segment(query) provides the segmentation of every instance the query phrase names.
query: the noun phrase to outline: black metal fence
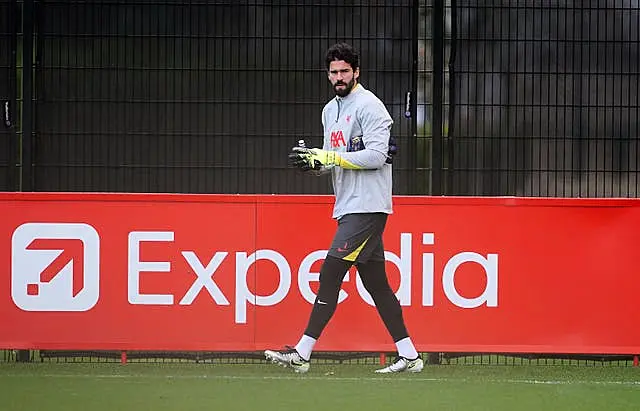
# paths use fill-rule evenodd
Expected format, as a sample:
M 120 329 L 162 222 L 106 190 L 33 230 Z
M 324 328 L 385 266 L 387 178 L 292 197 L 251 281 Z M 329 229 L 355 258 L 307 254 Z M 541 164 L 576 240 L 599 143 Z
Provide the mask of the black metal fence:
M 300 137 L 317 146 L 321 141 L 320 110 L 331 95 L 322 61 L 325 48 L 340 39 L 353 43 L 362 53 L 362 83 L 382 98 L 395 120 L 393 132 L 401 144 L 394 170 L 395 194 L 635 197 L 640 190 L 639 171 L 640 64 L 639 1 L 511 1 L 449 0 L 305 1 L 99 0 L 86 2 L 73 0 L 3 0 L 0 4 L 0 99 L 11 102 L 18 93 L 27 95 L 22 113 L 12 109 L 14 128 L 0 127 L 0 190 L 228 193 L 327 193 L 330 189 L 326 179 L 302 179 L 286 168 L 286 152 Z
M 14 112 L 16 104 L 17 42 L 17 10 L 13 1 L 3 0 L 0 3 L 0 121 L 0 189 L 13 190 L 18 189 L 16 166 L 17 154 L 15 129 L 14 121 L 15 119 Z
M 301 179 L 287 169 L 286 153 L 301 137 L 318 146 L 322 141 L 321 109 L 331 96 L 322 60 L 327 45 L 347 38 L 362 52 L 362 81 L 385 101 L 396 122 L 394 132 L 403 142 L 409 139 L 410 122 L 404 118 L 404 94 L 412 89 L 412 1 L 362 3 L 327 1 L 293 2 L 219 1 L 215 2 L 179 1 L 130 2 L 106 1 L 92 2 L 62 1 L 36 3 L 37 58 L 36 74 L 34 154 L 34 187 L 38 190 L 221 193 L 295 193 L 328 192 L 327 180 Z M 399 190 L 406 193 L 410 169 L 399 160 L 398 174 Z
M 638 357 L 631 355 L 584 355 L 509 353 L 504 354 L 496 353 L 430 353 L 423 358 L 430 364 L 461 365 L 524 366 L 528 365 L 543 366 L 579 366 L 602 367 L 638 367 Z M 263 352 L 163 352 L 131 351 L 126 353 L 126 363 L 187 363 L 210 364 L 257 364 L 266 363 Z M 122 363 L 122 351 L 74 351 L 66 350 L 26 351 L 0 350 L 0 362 L 12 362 L 75 363 Z M 349 352 L 314 352 L 313 362 L 317 364 L 328 363 L 377 365 L 381 362 L 380 353 L 364 352 L 357 353 Z M 396 353 L 383 353 L 389 358 L 393 358 Z
M 640 195 L 639 165 L 640 145 L 640 1 L 499 1 L 453 0 L 457 7 L 452 8 L 453 39 L 450 63 L 450 99 L 453 103 L 446 148 L 443 152 L 444 161 L 448 166 L 447 194 L 582 197 L 635 197 Z

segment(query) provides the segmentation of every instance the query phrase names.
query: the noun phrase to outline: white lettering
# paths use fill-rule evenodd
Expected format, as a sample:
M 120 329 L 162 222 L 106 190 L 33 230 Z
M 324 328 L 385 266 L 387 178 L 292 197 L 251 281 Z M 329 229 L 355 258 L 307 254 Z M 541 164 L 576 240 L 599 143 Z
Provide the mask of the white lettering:
M 180 301 L 178 305 L 191 305 L 202 291 L 206 290 L 216 305 L 227 306 L 233 305 L 218 284 L 221 275 L 226 276 L 235 274 L 235 322 L 241 324 L 246 323 L 248 306 L 272 306 L 284 301 L 291 289 L 291 266 L 285 257 L 275 250 L 263 249 L 250 254 L 243 252 L 235 252 L 235 271 L 220 268 L 229 254 L 225 251 L 216 251 L 206 265 L 193 251 L 180 251 L 182 256 L 197 277 Z M 463 251 L 448 259 L 443 258 L 442 286 L 446 299 L 456 306 L 463 308 L 498 307 L 498 254 L 488 254 L 484 256 L 475 252 Z M 140 290 L 140 273 L 171 273 L 171 258 L 166 261 L 140 261 L 140 248 L 142 242 L 174 242 L 174 231 L 132 231 L 128 237 L 128 300 L 130 304 L 153 305 L 174 305 L 174 294 L 143 294 Z M 400 249 L 398 254 L 385 250 L 385 260 L 397 267 L 400 277 L 400 282 L 395 294 L 402 306 L 410 306 L 412 302 L 413 241 L 411 233 L 400 233 Z M 455 273 L 463 263 L 474 263 L 483 268 L 486 279 L 485 289 L 476 298 L 468 298 L 461 295 L 455 285 Z M 305 256 L 300 263 L 297 274 L 297 284 L 301 295 L 311 305 L 317 299 L 310 283 L 319 281 L 320 274 L 311 270 L 313 265 L 326 258 L 327 250 L 316 250 Z M 435 289 L 435 252 L 423 252 L 422 257 L 422 295 L 421 306 L 433 306 Z M 278 281 L 274 291 L 268 295 L 258 295 L 257 283 L 264 287 L 264 281 L 260 282 L 260 270 L 253 266 L 258 260 L 267 260 L 274 264 L 278 272 Z M 355 271 L 356 288 L 362 300 L 367 304 L 374 306 L 373 299 L 364 286 L 359 272 Z M 422 233 L 422 246 L 435 246 L 435 233 Z M 350 295 L 344 290 L 339 290 L 338 303 L 345 301 Z M 350 272 L 346 272 L 344 282 L 350 281 Z
M 298 287 L 304 299 L 312 305 L 315 301 L 316 295 L 311 288 L 310 282 L 314 281 L 315 282 L 319 281 L 319 272 L 311 272 L 312 265 L 317 261 L 325 259 L 327 254 L 327 250 L 318 250 L 311 253 L 304 258 L 301 263 L 298 272 Z
M 236 323 L 246 323 L 247 302 L 257 306 L 269 306 L 274 305 L 282 301 L 288 293 L 291 283 L 291 271 L 288 263 L 284 256 L 273 250 L 258 250 L 249 256 L 244 252 L 236 252 L 236 310 L 235 317 Z M 247 274 L 251 266 L 258 260 L 268 260 L 274 263 L 277 267 L 280 275 L 278 286 L 275 292 L 268 296 L 259 296 L 255 295 L 249 290 L 247 282 Z
M 140 261 L 140 243 L 143 241 L 163 241 L 170 242 L 174 241 L 174 232 L 139 232 L 135 231 L 129 233 L 128 240 L 128 301 L 132 304 L 155 305 L 169 305 L 173 304 L 173 295 L 169 294 L 140 294 L 140 272 L 170 272 L 171 268 L 170 262 L 144 262 Z
M 216 252 L 205 268 L 193 251 L 183 251 L 182 254 L 189 265 L 194 271 L 197 277 L 195 281 L 179 303 L 181 305 L 191 305 L 202 288 L 206 289 L 214 300 L 218 305 L 231 305 L 212 278 L 216 270 L 220 265 L 228 254 L 227 252 Z
M 487 258 L 475 252 L 462 252 L 452 257 L 445 266 L 443 274 L 443 285 L 444 291 L 450 301 L 458 307 L 467 308 L 475 308 L 480 306 L 485 303 L 489 307 L 497 307 L 498 303 L 498 254 L 488 254 Z M 483 267 L 487 279 L 485 289 L 481 295 L 475 298 L 468 299 L 460 295 L 455 286 L 455 273 L 458 267 L 467 262 L 471 262 L 479 264 Z
M 422 290 L 422 306 L 434 306 L 434 253 L 423 253 L 422 260 L 423 269 L 422 274 L 423 283 Z M 435 245 L 435 237 L 434 233 L 423 233 L 423 237 L 422 241 L 423 245 Z

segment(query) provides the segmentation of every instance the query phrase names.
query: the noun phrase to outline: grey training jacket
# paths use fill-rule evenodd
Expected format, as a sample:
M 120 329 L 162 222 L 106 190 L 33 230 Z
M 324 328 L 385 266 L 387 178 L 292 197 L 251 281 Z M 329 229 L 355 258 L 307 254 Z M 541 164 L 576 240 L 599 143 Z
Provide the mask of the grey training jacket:
M 393 121 L 383 103 L 371 92 L 367 90 L 360 84 L 356 84 L 350 93 L 342 98 L 337 96 L 326 104 L 322 112 L 322 122 L 324 129 L 324 140 L 323 149 L 340 152 L 344 159 L 362 168 L 360 169 L 344 169 L 336 166 L 331 169 L 335 199 L 333 218 L 338 219 L 346 214 L 379 212 L 392 214 L 392 165 L 386 163 L 390 133 Z

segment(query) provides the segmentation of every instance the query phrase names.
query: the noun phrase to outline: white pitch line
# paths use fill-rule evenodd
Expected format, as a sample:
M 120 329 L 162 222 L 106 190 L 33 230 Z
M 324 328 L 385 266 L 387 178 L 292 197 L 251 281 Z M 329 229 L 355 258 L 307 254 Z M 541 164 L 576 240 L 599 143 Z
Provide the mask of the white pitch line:
M 187 380 L 239 380 L 260 381 L 271 380 L 294 381 L 314 380 L 344 382 L 352 381 L 357 382 L 370 381 L 374 382 L 381 381 L 390 382 L 394 381 L 409 382 L 434 382 L 438 383 L 455 382 L 478 382 L 502 384 L 547 385 L 593 385 L 616 386 L 627 386 L 640 388 L 640 381 L 627 381 L 559 380 L 521 379 L 499 379 L 478 377 L 473 379 L 467 378 L 407 377 L 392 376 L 382 377 L 353 377 L 285 375 L 279 376 L 244 376 L 222 375 L 158 375 L 136 374 L 53 374 L 49 373 L 39 374 L 21 374 L 0 374 L 0 379 L 7 377 L 13 378 L 28 377 L 62 378 L 103 379 L 164 379 Z

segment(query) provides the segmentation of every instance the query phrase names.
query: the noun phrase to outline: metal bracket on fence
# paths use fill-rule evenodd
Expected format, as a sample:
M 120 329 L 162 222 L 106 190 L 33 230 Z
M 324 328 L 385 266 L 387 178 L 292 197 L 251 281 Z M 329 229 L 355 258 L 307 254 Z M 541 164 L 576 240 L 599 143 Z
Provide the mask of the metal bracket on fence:
M 405 101 L 405 118 L 411 118 L 412 114 L 412 104 L 411 97 L 412 99 L 411 91 L 407 91 L 409 92 L 406 92 Z
M 10 128 L 12 125 L 11 119 L 10 102 L 9 100 L 5 100 L 3 106 L 3 113 L 4 123 L 7 128 Z

